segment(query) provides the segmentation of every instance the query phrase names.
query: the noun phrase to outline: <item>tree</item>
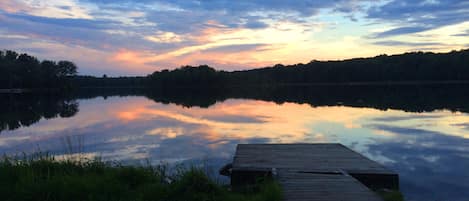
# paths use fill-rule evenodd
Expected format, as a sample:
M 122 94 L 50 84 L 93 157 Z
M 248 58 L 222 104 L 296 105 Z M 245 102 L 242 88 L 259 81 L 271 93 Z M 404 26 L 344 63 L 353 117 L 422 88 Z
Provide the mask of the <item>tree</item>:
M 69 78 L 77 75 L 77 67 L 73 62 L 67 61 L 61 61 L 57 62 L 49 60 L 44 60 L 40 62 L 36 57 L 25 54 L 27 53 L 19 54 L 14 51 L 8 50 L 0 51 L 0 88 L 43 88 L 50 87 L 54 88 L 61 87 L 65 87 L 69 86 Z
M 18 57 L 18 53 L 15 52 L 10 50 L 7 50 L 5 54 L 5 58 L 7 61 L 11 61 L 12 62 L 16 61 L 17 57 Z
M 58 64 L 58 72 L 57 76 L 60 77 L 73 76 L 77 75 L 77 67 L 73 62 L 67 61 L 59 61 Z

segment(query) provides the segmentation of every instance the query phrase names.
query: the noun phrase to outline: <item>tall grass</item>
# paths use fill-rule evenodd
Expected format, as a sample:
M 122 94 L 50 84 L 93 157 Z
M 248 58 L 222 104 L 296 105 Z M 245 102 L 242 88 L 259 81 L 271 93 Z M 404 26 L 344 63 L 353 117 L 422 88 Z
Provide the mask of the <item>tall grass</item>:
M 404 201 L 404 198 L 401 192 L 400 191 L 386 190 L 379 190 L 375 192 L 382 197 L 384 201 Z
M 257 185 L 255 189 L 248 192 L 232 192 L 226 187 L 222 186 L 211 180 L 201 168 L 188 168 L 177 171 L 169 171 L 168 166 L 124 166 L 117 163 L 104 162 L 98 159 L 88 160 L 84 159 L 78 160 L 58 160 L 47 154 L 36 154 L 32 156 L 19 158 L 3 157 L 0 161 L 0 200 L 11 201 L 127 201 L 237 201 L 280 201 L 282 196 L 279 185 L 272 181 L 265 181 Z

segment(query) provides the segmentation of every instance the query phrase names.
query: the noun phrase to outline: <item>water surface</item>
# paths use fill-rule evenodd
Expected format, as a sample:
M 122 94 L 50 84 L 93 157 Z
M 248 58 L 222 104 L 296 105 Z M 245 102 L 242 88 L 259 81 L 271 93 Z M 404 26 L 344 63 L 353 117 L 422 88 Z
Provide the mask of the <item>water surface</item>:
M 133 164 L 148 160 L 152 163 L 197 162 L 203 161 L 217 168 L 232 160 L 236 145 L 240 143 L 303 143 L 336 142 L 341 143 L 383 164 L 387 167 L 399 173 L 401 189 L 407 200 L 469 200 L 469 116 L 463 104 L 451 97 L 440 97 L 447 100 L 431 100 L 427 102 L 413 103 L 409 106 L 399 105 L 390 105 L 385 102 L 337 98 L 345 101 L 325 101 L 319 97 L 320 101 L 301 98 L 278 101 L 275 97 L 270 97 L 275 101 L 265 98 L 254 98 L 226 97 L 209 101 L 206 105 L 198 100 L 208 97 L 198 97 L 194 94 L 181 96 L 192 101 L 187 102 L 169 95 L 147 95 L 135 94 L 131 96 L 94 96 L 75 98 L 58 98 L 54 96 L 42 96 L 36 99 L 29 97 L 2 97 L 2 102 L 10 107 L 2 109 L 0 141 L 0 152 L 8 154 L 29 153 L 47 151 L 59 156 L 78 154 Z

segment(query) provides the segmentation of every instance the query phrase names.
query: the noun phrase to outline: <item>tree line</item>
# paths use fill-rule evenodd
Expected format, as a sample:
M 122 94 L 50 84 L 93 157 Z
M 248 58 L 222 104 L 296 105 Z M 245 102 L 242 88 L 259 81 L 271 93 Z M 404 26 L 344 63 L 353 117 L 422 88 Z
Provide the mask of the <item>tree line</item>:
M 360 58 L 337 61 L 318 61 L 314 60 L 306 64 L 284 65 L 280 64 L 270 67 L 248 70 L 230 72 L 222 71 L 218 71 L 206 65 L 196 67 L 186 66 L 170 71 L 168 70 L 158 71 L 148 76 L 148 80 L 151 86 L 238 86 L 253 85 L 260 86 L 298 84 L 331 83 L 383 82 L 392 82 L 415 81 L 429 82 L 434 81 L 469 81 L 469 49 L 465 50 L 446 53 L 415 52 L 396 55 L 381 55 L 370 58 Z
M 74 63 L 67 61 L 61 61 L 57 62 L 48 60 L 40 61 L 34 57 L 26 54 L 19 54 L 13 51 L 0 51 L 0 88 L 34 88 L 67 87 L 71 86 L 76 88 L 85 87 L 139 87 L 160 88 L 183 87 L 226 87 L 261 86 L 327 83 L 396 82 L 414 81 L 421 82 L 450 81 L 469 81 L 469 49 L 445 53 L 415 52 L 396 55 L 381 55 L 369 58 L 359 58 L 336 61 L 320 61 L 314 60 L 306 64 L 284 65 L 280 64 L 270 67 L 248 70 L 230 72 L 218 70 L 206 65 L 196 66 L 185 66 L 172 70 L 157 71 L 147 76 L 133 77 L 109 77 L 105 75 L 101 77 L 77 75 L 77 68 Z
M 77 74 L 77 67 L 73 62 L 67 61 L 58 61 L 47 60 L 39 61 L 36 57 L 25 54 L 27 53 L 20 54 L 14 51 L 8 50 L 4 51 L 0 51 L 0 88 L 65 88 L 69 87 L 67 79 Z
M 100 77 L 92 76 L 87 76 L 79 75 L 70 78 L 69 81 L 72 87 L 77 88 L 127 88 L 146 87 L 150 87 L 149 85 L 148 78 L 144 76 L 138 76 L 132 77 L 128 76 L 120 77 L 110 77 L 104 76 Z

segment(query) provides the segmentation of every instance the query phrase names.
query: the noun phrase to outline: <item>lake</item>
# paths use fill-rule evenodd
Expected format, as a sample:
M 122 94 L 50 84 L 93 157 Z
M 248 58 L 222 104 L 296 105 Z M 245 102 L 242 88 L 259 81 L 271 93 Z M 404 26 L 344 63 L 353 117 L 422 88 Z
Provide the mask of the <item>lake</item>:
M 220 90 L 214 89 L 173 89 L 157 90 L 129 89 L 83 89 L 70 94 L 0 94 L 0 153 L 11 155 L 44 151 L 59 156 L 71 156 L 100 157 L 106 160 L 120 161 L 125 164 L 158 163 L 181 163 L 206 164 L 215 170 L 232 160 L 236 145 L 240 143 L 305 143 L 336 142 L 341 143 L 399 173 L 401 190 L 408 201 L 448 200 L 469 201 L 469 85 L 431 85 L 385 86 L 329 86 L 260 88 Z

